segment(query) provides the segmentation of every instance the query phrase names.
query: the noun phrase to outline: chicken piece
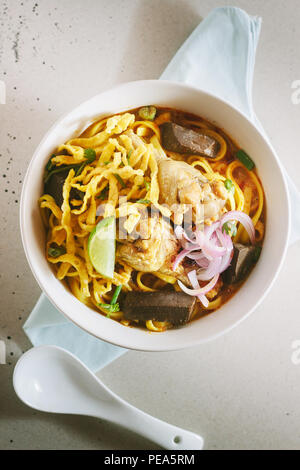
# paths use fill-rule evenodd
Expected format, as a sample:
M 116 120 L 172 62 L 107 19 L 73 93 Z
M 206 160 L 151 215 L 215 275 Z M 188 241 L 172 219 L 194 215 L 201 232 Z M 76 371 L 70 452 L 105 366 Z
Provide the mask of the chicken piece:
M 227 200 L 228 196 L 228 193 L 223 182 L 219 181 L 214 181 L 211 185 L 212 192 L 219 198 L 225 200 Z
M 193 222 L 197 225 L 203 223 L 209 223 L 220 218 L 228 196 L 227 190 L 221 181 L 210 182 L 197 170 L 186 162 L 175 160 L 168 158 L 162 148 L 159 150 L 154 147 L 154 153 L 158 166 L 158 182 L 160 190 L 160 195 L 159 202 L 166 205 L 174 212 L 176 211 L 175 207 L 179 204 L 187 204 L 191 206 L 193 217 L 192 215 Z M 134 146 L 137 147 L 145 144 L 131 129 L 126 133 L 132 140 Z
M 203 207 L 203 219 L 205 223 L 213 222 L 214 221 L 219 220 L 223 212 L 226 201 L 228 197 L 228 193 L 222 181 L 216 181 L 205 185 L 205 189 L 203 193 L 203 198 L 201 202 Z
M 117 257 L 125 262 L 137 270 L 147 272 L 158 271 L 167 259 L 171 259 L 179 250 L 179 245 L 174 234 L 171 233 L 171 226 L 155 213 L 154 216 L 144 219 L 139 223 L 142 228 L 142 234 L 140 231 L 140 238 L 133 241 L 131 237 L 119 245 L 117 249 Z M 138 233 L 138 226 L 136 231 Z
M 158 181 L 160 189 L 160 202 L 168 205 L 171 207 L 173 204 L 182 203 L 198 204 L 202 196 L 202 189 L 200 183 L 202 178 L 202 182 L 206 182 L 206 180 L 201 173 L 185 162 L 173 160 L 167 157 L 163 158 L 157 153 L 155 153 L 158 163 Z
M 216 220 L 220 218 L 228 196 L 225 186 L 219 181 L 209 183 L 200 172 L 192 167 L 188 163 L 172 160 L 167 157 L 163 158 L 160 154 L 158 158 L 158 181 L 160 189 L 160 204 L 165 203 L 171 208 L 178 204 L 189 204 L 192 208 L 194 224 L 207 223 L 212 220 Z
M 152 216 L 142 220 L 141 224 L 143 232 L 147 234 L 147 238 L 142 238 L 132 241 L 131 237 L 117 246 L 116 258 L 123 261 L 135 269 L 144 272 L 153 272 L 157 271 L 180 279 L 184 282 L 189 282 L 183 266 L 179 265 L 175 271 L 172 270 L 172 265 L 176 256 L 180 249 L 180 244 L 176 237 L 170 224 L 161 217 L 158 213 L 154 213 Z M 147 224 L 147 230 L 145 230 L 145 224 Z
M 117 224 L 117 238 L 119 241 L 124 240 L 132 242 L 138 238 L 145 239 L 149 239 L 151 235 L 151 224 L 149 223 L 148 212 L 147 208 L 139 207 L 138 211 L 140 214 L 140 218 L 138 222 L 135 226 L 133 230 L 129 233 L 126 227 L 126 223 L 127 219 L 126 217 L 119 217 Z

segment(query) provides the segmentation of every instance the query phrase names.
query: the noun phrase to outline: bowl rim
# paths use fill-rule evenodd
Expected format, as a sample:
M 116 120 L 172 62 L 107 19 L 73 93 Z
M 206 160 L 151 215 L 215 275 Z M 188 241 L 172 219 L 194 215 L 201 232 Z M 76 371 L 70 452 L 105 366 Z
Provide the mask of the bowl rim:
M 57 119 L 43 136 L 35 150 L 29 162 L 23 182 L 22 187 L 19 210 L 19 220 L 22 243 L 26 258 L 34 277 L 42 291 L 57 310 L 61 312 L 65 318 L 73 323 L 81 329 L 102 341 L 127 349 L 151 352 L 158 352 L 180 350 L 185 349 L 209 342 L 227 333 L 248 317 L 262 302 L 270 291 L 282 267 L 288 248 L 291 226 L 291 205 L 289 192 L 286 178 L 284 168 L 273 146 L 268 138 L 259 125 L 261 123 L 251 121 L 249 117 L 243 112 L 226 100 L 218 96 L 203 89 L 187 84 L 170 80 L 150 79 L 152 80 L 139 80 L 124 82 L 118 84 L 112 87 L 106 87 L 99 93 L 90 97 L 64 113 Z M 155 86 L 159 83 L 174 86 L 197 93 L 201 93 L 223 104 L 235 111 L 248 125 L 255 129 L 271 152 L 272 156 L 276 163 L 280 174 L 286 199 L 287 219 L 287 224 L 285 228 L 285 238 L 282 244 L 282 250 L 280 258 L 278 260 L 277 267 L 264 292 L 246 313 L 242 314 L 238 319 L 219 331 L 204 338 L 186 340 L 175 346 L 165 345 L 161 345 L 157 348 L 155 345 L 138 347 L 131 344 L 129 340 L 123 338 L 118 341 L 109 334 L 101 333 L 101 337 L 93 331 L 87 325 L 83 325 L 76 321 L 59 306 L 54 298 L 48 293 L 47 288 L 37 274 L 34 264 L 31 260 L 30 249 L 25 229 L 26 209 L 24 204 L 25 196 L 28 190 L 28 180 L 31 169 L 35 162 L 42 146 L 54 129 L 60 125 L 68 115 L 75 112 L 81 107 L 106 92 L 113 92 L 126 87 L 145 84 Z

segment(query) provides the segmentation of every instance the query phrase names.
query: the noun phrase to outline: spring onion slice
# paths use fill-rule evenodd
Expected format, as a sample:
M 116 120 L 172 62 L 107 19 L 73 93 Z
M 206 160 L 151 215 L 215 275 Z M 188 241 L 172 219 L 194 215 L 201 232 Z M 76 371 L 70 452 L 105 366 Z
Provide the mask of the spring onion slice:
M 255 236 L 255 229 L 253 223 L 251 219 L 248 215 L 241 211 L 229 211 L 229 212 L 225 214 L 222 218 L 220 222 L 223 231 L 223 227 L 226 222 L 230 221 L 235 220 L 239 222 L 243 225 L 249 236 L 251 243 L 254 244 Z
M 244 150 L 240 149 L 241 150 L 238 150 L 236 154 L 236 158 L 250 171 L 255 167 L 255 164 L 251 158 Z

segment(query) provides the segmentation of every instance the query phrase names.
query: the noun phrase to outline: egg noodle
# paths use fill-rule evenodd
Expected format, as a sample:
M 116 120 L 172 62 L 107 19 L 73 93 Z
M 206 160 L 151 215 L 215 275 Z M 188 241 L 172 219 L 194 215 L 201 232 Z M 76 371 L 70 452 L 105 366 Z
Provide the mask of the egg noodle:
M 63 203 L 59 208 L 52 196 L 44 194 L 39 200 L 43 221 L 47 230 L 46 256 L 49 262 L 54 265 L 57 278 L 65 281 L 73 293 L 82 303 L 107 315 L 106 311 L 98 304 L 110 302 L 115 286 L 121 285 L 124 292 L 134 290 L 151 292 L 162 289 L 168 283 L 176 290 L 180 290 L 174 277 L 155 272 L 151 273 L 138 272 L 116 257 L 115 271 L 112 279 L 103 278 L 93 267 L 88 254 L 88 239 L 91 232 L 102 218 L 110 216 L 127 217 L 124 225 L 129 234 L 134 230 L 141 216 L 141 208 L 146 205 L 138 201 L 147 201 L 165 216 L 170 217 L 171 213 L 166 207 L 159 204 L 158 166 L 153 150 L 162 151 L 159 124 L 168 119 L 168 115 L 161 115 L 154 121 L 137 121 L 133 113 L 128 112 L 93 122 L 79 137 L 72 139 L 58 147 L 52 160 L 56 166 L 86 163 L 84 149 L 94 149 L 96 157 L 92 162 L 85 165 L 81 173 L 77 176 L 74 169 L 70 169 L 63 187 Z M 263 209 L 264 198 L 262 188 L 259 180 L 253 171 L 249 171 L 237 160 L 229 162 L 225 159 L 227 144 L 225 138 L 213 130 L 208 130 L 220 144 L 220 150 L 216 159 L 209 162 L 206 158 L 192 155 L 186 158 L 186 162 L 201 172 L 208 181 L 224 181 L 229 178 L 233 183 L 235 191 L 230 193 L 226 205 L 227 210 L 240 210 L 250 215 L 256 230 L 257 241 L 263 240 L 264 232 L 264 224 L 260 219 Z M 163 331 L 171 326 L 169 322 L 160 322 L 149 320 L 145 326 L 152 331 Z M 127 326 L 132 322 L 125 319 L 121 310 L 107 314 L 112 318 Z M 248 242 L 248 235 L 239 223 L 234 241 Z M 65 253 L 56 257 L 49 256 L 49 248 L 53 243 L 64 248 Z M 222 295 L 218 295 L 210 301 L 207 310 L 212 312 L 222 304 Z M 83 196 L 80 200 L 74 199 L 70 195 L 73 187 Z M 133 145 L 132 135 L 129 130 L 139 137 L 141 144 L 137 146 Z M 183 156 L 172 152 L 166 152 L 169 157 L 182 160 Z M 191 126 L 205 127 L 202 122 L 190 121 Z M 100 216 L 98 209 L 100 204 L 104 208 Z

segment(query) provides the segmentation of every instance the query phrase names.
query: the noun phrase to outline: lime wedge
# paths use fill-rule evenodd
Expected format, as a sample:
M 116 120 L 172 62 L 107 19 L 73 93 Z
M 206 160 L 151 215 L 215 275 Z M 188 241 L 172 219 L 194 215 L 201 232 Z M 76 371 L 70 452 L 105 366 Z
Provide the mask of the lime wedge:
M 114 274 L 115 258 L 116 232 L 116 222 L 114 217 L 107 217 L 100 221 L 90 234 L 88 242 L 88 254 L 91 262 L 96 271 L 104 277 L 112 279 Z

